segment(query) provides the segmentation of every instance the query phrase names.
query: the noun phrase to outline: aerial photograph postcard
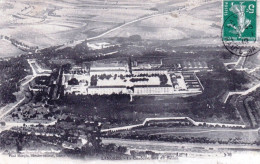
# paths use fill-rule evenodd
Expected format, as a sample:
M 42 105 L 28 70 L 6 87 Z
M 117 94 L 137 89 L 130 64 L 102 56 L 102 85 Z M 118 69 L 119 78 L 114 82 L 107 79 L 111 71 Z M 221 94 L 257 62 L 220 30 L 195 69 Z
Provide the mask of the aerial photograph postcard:
M 136 164 L 165 164 L 260 164 L 260 0 L 0 0 L 0 164 Z

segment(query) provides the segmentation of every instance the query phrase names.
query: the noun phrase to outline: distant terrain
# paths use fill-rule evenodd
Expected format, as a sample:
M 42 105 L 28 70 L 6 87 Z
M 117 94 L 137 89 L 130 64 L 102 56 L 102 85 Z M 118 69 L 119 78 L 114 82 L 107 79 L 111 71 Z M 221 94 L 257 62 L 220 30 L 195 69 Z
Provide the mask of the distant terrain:
M 0 20 L 1 35 L 9 36 L 30 46 L 39 46 L 39 48 L 47 48 L 45 47 L 60 45 L 74 41 L 87 39 L 96 36 L 130 22 L 132 23 L 110 32 L 99 38 L 128 37 L 134 35 L 140 35 L 142 39 L 155 40 L 180 40 L 179 45 L 191 45 L 195 44 L 196 46 L 221 45 L 220 35 L 221 27 L 221 1 L 211 2 L 202 5 L 198 5 L 202 2 L 183 1 L 179 0 L 172 1 L 168 0 L 161 3 L 159 0 L 147 1 L 128 1 L 124 0 L 120 1 L 107 1 L 101 0 L 97 1 L 93 0 L 88 1 L 72 0 L 57 1 L 43 0 L 36 1 L 32 3 L 25 0 L 18 1 L 12 0 L 7 2 L 0 1 L 0 13 L 6 18 Z M 11 56 L 18 54 L 17 50 L 9 47 L 9 52 L 0 55 L 2 57 Z M 154 16 L 145 19 L 144 18 L 148 16 Z M 203 14 L 206 10 L 208 14 Z
M 197 46 L 222 46 L 221 37 L 221 17 L 222 11 L 221 7 L 222 2 L 219 0 L 213 0 L 208 2 L 185 0 L 186 1 L 176 0 L 173 1 L 169 0 L 162 2 L 158 0 L 149 1 L 147 0 L 139 1 L 135 0 L 131 1 L 123 0 L 118 1 L 94 0 L 87 1 L 75 0 L 52 1 L 50 0 L 39 0 L 32 3 L 25 0 L 0 1 L 0 13 L 5 18 L 0 20 L 0 35 L 9 36 L 30 46 L 38 46 L 40 49 L 52 46 L 62 45 L 65 43 L 71 43 L 75 41 L 89 39 L 101 35 L 98 39 L 106 39 L 116 37 L 128 37 L 134 35 L 140 35 L 142 39 L 151 40 L 170 40 L 177 41 L 175 46 L 188 46 L 192 45 Z M 16 49 L 8 46 L 8 52 L 0 54 L 2 58 L 19 54 Z

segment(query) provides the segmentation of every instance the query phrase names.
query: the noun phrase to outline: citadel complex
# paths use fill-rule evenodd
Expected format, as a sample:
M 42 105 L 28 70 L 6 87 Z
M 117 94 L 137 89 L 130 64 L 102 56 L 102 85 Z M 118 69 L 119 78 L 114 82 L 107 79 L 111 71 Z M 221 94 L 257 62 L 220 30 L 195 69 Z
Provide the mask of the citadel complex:
M 174 70 L 163 66 L 162 59 L 153 59 L 139 58 L 132 60 L 122 58 L 124 59 L 108 59 L 96 61 L 86 64 L 82 64 L 82 66 L 74 66 L 70 71 L 63 74 L 63 84 L 65 89 L 65 93 L 72 93 L 86 95 L 101 95 L 120 94 L 141 95 L 163 95 L 182 94 L 191 93 L 195 94 L 203 92 L 203 87 L 200 82 L 194 71 L 182 71 L 183 66 L 180 64 L 176 64 Z M 200 68 L 206 67 L 208 66 L 200 66 Z

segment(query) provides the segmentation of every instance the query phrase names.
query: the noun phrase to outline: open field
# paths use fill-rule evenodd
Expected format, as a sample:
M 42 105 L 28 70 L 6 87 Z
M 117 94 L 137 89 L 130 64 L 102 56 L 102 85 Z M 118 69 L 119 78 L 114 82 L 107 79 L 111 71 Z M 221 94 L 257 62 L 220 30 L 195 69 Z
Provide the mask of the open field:
M 4 40 L 0 40 L 0 58 L 9 57 L 17 56 L 21 54 L 23 52 L 17 48 L 9 42 Z
M 126 27 L 115 32 L 110 34 L 109 36 L 122 36 L 122 37 L 126 36 L 135 35 L 137 34 L 141 36 L 145 39 L 173 40 L 177 40 L 187 38 L 203 38 L 220 36 L 221 32 L 221 27 L 212 27 L 214 21 L 206 20 L 201 18 L 193 17 L 193 13 L 186 13 L 185 11 L 180 13 L 175 14 L 175 13 L 172 14 L 162 15 L 138 22 L 136 24 Z M 211 9 L 212 6 L 216 4 L 212 4 Z M 220 39 L 219 37 L 219 41 L 221 41 Z

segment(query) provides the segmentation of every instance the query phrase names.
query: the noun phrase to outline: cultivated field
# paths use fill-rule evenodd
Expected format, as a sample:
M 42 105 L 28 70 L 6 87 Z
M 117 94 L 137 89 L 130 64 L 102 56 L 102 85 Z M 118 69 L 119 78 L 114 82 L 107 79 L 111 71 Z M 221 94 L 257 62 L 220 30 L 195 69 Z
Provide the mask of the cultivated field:
M 163 40 L 180 40 L 180 45 L 222 45 L 220 36 L 221 32 L 222 2 L 220 0 L 207 2 L 208 3 L 197 1 L 193 2 L 185 0 L 168 0 L 164 1 L 156 0 L 144 0 L 146 1 L 130 0 L 111 1 L 103 0 L 90 0 L 86 1 L 78 0 L 64 0 L 60 1 L 44 0 L 30 1 L 24 0 L 14 1 L 16 0 L 0 1 L 0 12 L 4 19 L 0 19 L 1 35 L 10 36 L 15 39 L 23 42 L 31 46 L 39 46 L 40 48 L 67 43 L 71 41 L 82 40 L 93 37 L 120 26 L 121 25 L 128 24 L 104 35 L 98 39 L 114 37 L 127 37 L 138 34 L 144 39 Z M 140 19 L 148 16 L 154 16 L 146 19 Z M 170 13 L 166 12 L 173 11 Z
M 64 43 L 72 40 L 85 39 L 92 35 L 95 35 L 126 22 L 136 19 L 145 15 L 149 15 L 155 13 L 156 11 L 150 9 L 160 0 L 151 2 L 149 1 L 141 1 L 143 2 L 135 1 L 100 1 L 92 0 L 88 1 L 74 0 L 61 1 L 43 0 L 31 1 L 23 0 L 19 1 L 11 0 L 7 2 L 0 2 L 0 11 L 1 15 L 4 15 L 4 19 L 0 19 L 1 34 L 15 38 L 31 45 L 39 45 L 40 48 Z
M 1 34 L 14 38 L 32 46 L 38 46 L 42 48 L 50 46 L 63 44 L 75 40 L 83 40 L 103 33 L 109 30 L 129 22 L 137 20 L 137 21 L 109 33 L 101 37 L 126 37 L 137 34 L 145 39 L 164 40 L 173 40 L 193 38 L 209 38 L 219 36 L 220 32 L 221 2 L 210 2 L 201 6 L 187 1 L 176 0 L 174 1 L 169 0 L 162 2 L 158 0 L 147 1 L 140 1 L 136 0 L 130 1 L 126 0 L 116 1 L 94 0 L 85 1 L 79 0 L 65 0 L 61 1 L 41 0 L 33 1 L 21 0 L 19 1 L 11 0 L 7 2 L 0 2 L 0 12 L 5 18 L 0 20 Z M 137 19 L 154 15 L 154 17 L 141 20 Z M 210 15 L 202 14 L 207 11 L 210 11 Z M 164 14 L 170 11 L 174 11 L 172 13 Z

